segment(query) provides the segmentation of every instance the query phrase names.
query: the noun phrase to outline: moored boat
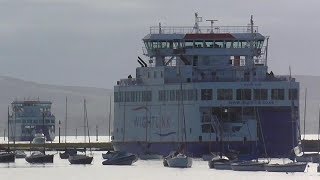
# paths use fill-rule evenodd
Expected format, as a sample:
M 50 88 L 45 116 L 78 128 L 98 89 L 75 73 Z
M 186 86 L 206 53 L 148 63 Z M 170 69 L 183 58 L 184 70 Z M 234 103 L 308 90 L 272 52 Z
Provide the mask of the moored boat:
M 75 154 L 77 155 L 70 155 L 68 158 L 68 159 L 71 165 L 72 164 L 91 164 L 93 159 L 94 158 L 86 155 Z
M 4 163 L 15 162 L 15 154 L 12 152 L 0 152 L 0 163 Z
M 168 167 L 179 168 L 190 168 L 192 165 L 192 158 L 191 158 L 184 154 L 180 153 L 176 155 L 168 158 L 166 160 Z
M 138 158 L 137 157 L 135 154 L 124 152 L 117 152 L 119 153 L 115 153 L 115 154 L 101 163 L 104 165 L 131 165 L 135 162 L 136 162 Z
M 53 163 L 53 161 L 54 155 L 51 155 L 45 154 L 41 152 L 37 151 L 38 152 L 33 152 L 30 156 L 26 156 L 25 159 L 28 163 L 36 164 L 37 163 Z
M 305 162 L 290 162 L 292 163 L 280 164 L 266 164 L 265 167 L 266 171 L 271 172 L 304 172 L 307 166 L 307 163 Z
M 242 161 L 244 162 L 231 163 L 231 169 L 235 171 L 265 171 L 265 166 L 266 164 L 267 166 L 268 162 L 250 161 Z

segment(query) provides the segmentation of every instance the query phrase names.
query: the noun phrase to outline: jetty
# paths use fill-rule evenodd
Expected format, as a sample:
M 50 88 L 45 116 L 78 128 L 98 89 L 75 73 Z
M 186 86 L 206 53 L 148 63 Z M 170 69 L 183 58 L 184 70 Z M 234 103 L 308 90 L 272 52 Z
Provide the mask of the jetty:
M 82 143 L 76 142 L 78 143 L 71 143 L 73 142 L 67 143 L 54 143 L 46 142 L 45 147 L 48 150 L 64 150 L 65 148 L 70 149 L 74 149 L 72 148 L 78 149 L 87 148 L 91 148 L 95 150 L 99 150 L 104 151 L 113 150 L 113 147 L 111 142 L 98 142 Z M 43 144 L 20 143 L 19 143 L 19 142 L 14 144 L 10 143 L 9 145 L 11 149 L 26 150 L 33 150 L 43 148 Z M 0 150 L 4 150 L 7 149 L 8 145 L 9 144 L 0 144 Z

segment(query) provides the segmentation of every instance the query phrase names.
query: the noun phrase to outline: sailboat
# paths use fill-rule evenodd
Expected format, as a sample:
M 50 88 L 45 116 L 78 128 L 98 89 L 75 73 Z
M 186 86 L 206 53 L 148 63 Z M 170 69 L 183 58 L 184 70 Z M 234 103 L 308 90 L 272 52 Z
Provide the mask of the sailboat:
M 91 164 L 93 157 L 86 154 L 86 147 L 84 150 L 85 155 L 81 154 L 69 155 L 68 159 L 71 164 Z M 86 135 L 88 132 L 89 141 L 89 145 L 90 143 L 90 138 L 88 122 L 87 112 L 86 103 L 86 99 L 84 99 L 84 143 L 86 143 Z M 86 128 L 88 128 L 87 132 L 86 133 Z M 90 149 L 91 151 L 91 148 Z
M 45 139 L 43 142 L 43 148 L 42 152 L 38 151 L 37 152 L 33 152 L 30 156 L 25 157 L 25 160 L 29 163 L 53 163 L 54 154 L 50 155 L 45 153 Z M 42 131 L 44 131 L 44 128 L 45 114 L 46 113 L 43 109 L 42 116 L 42 122 L 43 124 Z
M 108 130 L 109 142 L 111 142 L 111 95 L 109 98 L 109 108 L 108 123 Z M 107 151 L 106 153 L 102 153 L 103 160 L 104 159 L 109 159 L 115 155 L 116 154 L 120 152 L 118 151 Z
M 65 151 L 63 153 L 59 153 L 61 159 L 68 159 L 69 155 L 73 155 L 77 154 L 77 151 L 76 150 L 68 149 L 66 148 L 67 140 L 66 135 L 67 137 L 67 96 L 66 99 L 66 105 L 65 124 L 64 132 L 65 136 Z
M 9 106 L 8 108 L 8 144 L 7 151 L 5 152 L 0 152 L 0 163 L 4 163 L 15 162 L 15 155 L 14 153 L 10 151 L 9 136 L 9 127 L 10 129 L 9 124 Z
M 250 161 L 246 161 L 231 163 L 231 169 L 235 171 L 265 171 L 265 165 L 269 164 L 269 158 L 268 161 L 258 161 L 258 157 L 256 160 Z M 257 119 L 259 124 L 259 128 L 260 130 L 263 143 L 265 152 L 265 155 L 267 155 L 266 147 L 265 146 L 264 137 L 261 125 L 261 123 L 259 115 L 259 112 L 256 107 L 255 110 L 255 114 L 256 118 L 254 119 Z
M 139 154 L 139 158 L 143 160 L 161 159 L 162 159 L 162 155 L 160 155 L 150 151 L 150 148 L 151 144 L 149 143 L 148 136 L 148 130 L 151 118 L 150 116 L 148 119 L 148 112 L 150 111 L 147 106 L 146 104 L 145 109 L 146 113 L 145 116 L 146 114 L 145 131 L 145 145 L 144 149 L 145 149 L 143 154 Z
M 185 168 L 190 168 L 192 165 L 192 158 L 188 157 L 186 153 L 185 153 L 187 149 L 187 144 L 183 142 L 180 146 L 178 151 L 166 157 L 163 162 L 164 166 L 170 167 Z M 184 108 L 182 90 L 182 81 L 180 81 L 180 101 L 179 100 L 178 103 L 178 123 L 179 125 L 180 117 L 180 102 L 181 102 L 182 107 L 183 123 L 183 130 L 184 138 L 185 142 L 187 141 L 186 132 L 186 125 L 185 121 Z M 180 73 L 180 67 L 179 69 L 179 75 L 181 79 Z M 180 128 L 179 126 L 178 124 L 178 128 Z
M 294 162 L 293 160 L 293 162 L 281 164 L 269 164 L 265 165 L 265 167 L 266 171 L 273 172 L 304 172 L 307 166 L 307 162 Z M 292 108 L 291 112 L 291 116 L 292 122 L 291 121 L 292 127 L 292 131 L 294 131 L 293 124 L 294 123 L 296 123 L 296 116 L 295 118 L 293 107 L 294 109 L 294 102 L 292 97 L 291 96 L 292 102 L 291 108 Z M 291 70 L 289 66 L 290 76 L 290 83 L 291 81 Z M 293 136 L 292 138 L 294 138 Z

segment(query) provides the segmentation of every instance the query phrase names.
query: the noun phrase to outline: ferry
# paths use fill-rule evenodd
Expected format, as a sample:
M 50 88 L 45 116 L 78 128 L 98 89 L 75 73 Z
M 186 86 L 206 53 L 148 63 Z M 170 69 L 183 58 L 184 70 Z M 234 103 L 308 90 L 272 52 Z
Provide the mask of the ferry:
M 249 24 L 242 26 L 214 26 L 215 20 L 207 20 L 211 26 L 199 26 L 203 19 L 195 12 L 195 22 L 193 26 L 160 26 L 150 27 L 150 32 L 143 38 L 145 58 L 137 57 L 138 65 L 135 76 L 128 75 L 128 78 L 120 79 L 114 87 L 114 119 L 112 137 L 112 142 L 115 150 L 140 154 L 151 152 L 166 155 L 185 144 L 186 151 L 196 157 L 200 157 L 211 152 L 228 151 L 243 154 L 253 154 L 271 157 L 288 156 L 293 147 L 297 145 L 300 137 L 299 126 L 299 83 L 291 75 L 278 75 L 268 70 L 268 43 L 269 37 L 261 34 L 251 18 Z
M 26 100 L 22 101 L 13 101 L 11 104 L 11 113 L 8 114 L 9 118 L 9 124 L 10 128 L 9 141 L 32 141 L 37 138 L 39 134 L 43 134 L 43 138 L 47 141 L 53 141 L 55 137 L 55 116 L 52 114 L 51 109 L 52 102 L 48 101 L 32 100 Z

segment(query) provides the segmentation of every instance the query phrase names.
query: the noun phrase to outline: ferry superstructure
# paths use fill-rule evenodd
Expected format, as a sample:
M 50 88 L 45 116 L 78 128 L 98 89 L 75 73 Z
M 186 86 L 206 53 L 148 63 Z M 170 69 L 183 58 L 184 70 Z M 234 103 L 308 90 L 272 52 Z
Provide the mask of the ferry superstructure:
M 52 114 L 51 109 L 52 102 L 48 101 L 30 100 L 25 100 L 23 101 L 13 101 L 11 104 L 11 108 L 12 110 L 10 115 L 9 113 L 9 122 L 10 132 L 9 137 L 10 141 L 32 141 L 36 134 L 44 134 L 46 141 L 53 141 L 55 137 L 55 116 Z
M 183 143 L 187 144 L 187 151 L 195 156 L 200 156 L 211 151 L 222 151 L 234 150 L 244 154 L 254 153 L 261 155 L 266 153 L 271 157 L 286 156 L 296 144 L 300 135 L 299 128 L 299 83 L 290 76 L 276 76 L 272 71 L 268 71 L 267 61 L 268 37 L 260 34 L 251 17 L 250 23 L 246 26 L 213 26 L 213 19 L 210 27 L 199 27 L 201 19 L 196 12 L 194 26 L 188 27 L 167 27 L 159 26 L 150 28 L 150 33 L 143 38 L 144 46 L 144 55 L 148 57 L 148 64 L 140 56 L 138 60 L 140 67 L 136 67 L 136 77 L 128 76 L 128 78 L 119 80 L 114 88 L 114 119 L 112 139 L 115 150 L 123 150 L 139 154 L 146 152 L 152 152 L 167 155 L 170 151 L 175 150 Z

